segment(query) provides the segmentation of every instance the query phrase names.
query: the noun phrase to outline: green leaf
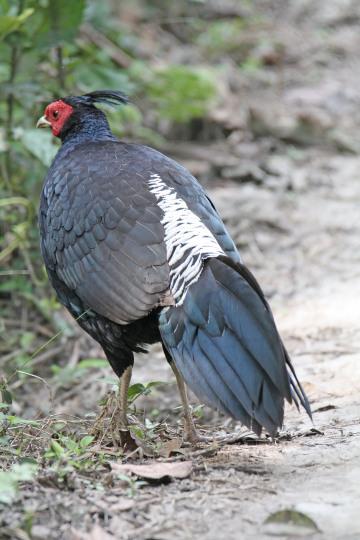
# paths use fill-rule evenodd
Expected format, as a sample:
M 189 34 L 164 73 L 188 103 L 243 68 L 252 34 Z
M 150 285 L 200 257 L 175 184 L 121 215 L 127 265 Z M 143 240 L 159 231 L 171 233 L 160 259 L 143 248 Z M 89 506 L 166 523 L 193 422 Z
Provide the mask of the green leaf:
M 9 504 L 13 502 L 17 495 L 19 490 L 19 482 L 24 481 L 31 481 L 36 473 L 37 469 L 36 465 L 29 463 L 24 463 L 20 464 L 15 464 L 10 471 L 0 471 L 0 502 L 5 504 Z
M 6 415 L 6 418 L 9 423 L 10 424 L 14 426 L 17 425 L 27 425 L 38 426 L 40 422 L 33 420 L 26 419 L 13 415 Z
M 303 513 L 292 509 L 285 509 L 273 513 L 268 516 L 264 523 L 265 527 L 269 534 L 274 535 L 293 535 L 295 536 L 313 533 L 320 531 L 317 525 L 310 517 Z
M 28 481 L 32 480 L 37 470 L 37 466 L 32 463 L 23 463 L 19 464 L 15 464 L 12 468 L 12 473 L 16 481 Z
M 29 129 L 25 131 L 22 137 L 22 142 L 25 148 L 40 161 L 46 166 L 50 166 L 51 163 L 58 149 L 54 143 L 54 139 L 51 133 L 43 130 L 39 130 L 34 128 L 35 129 Z
M 64 437 L 60 440 L 62 440 L 63 444 L 65 444 L 66 448 L 72 452 L 77 454 L 79 449 L 79 447 L 78 443 L 69 437 Z
M 64 453 L 64 449 L 57 441 L 53 440 L 51 442 L 50 448 L 57 458 L 60 458 Z
M 132 385 L 131 385 L 128 390 L 128 401 L 131 403 L 146 391 L 146 387 L 141 383 L 136 383 Z
M 12 395 L 10 391 L 4 386 L 6 385 L 2 385 L 0 388 L 1 398 L 6 406 L 7 407 L 12 404 Z
M 3 39 L 9 34 L 20 29 L 24 22 L 32 15 L 34 11 L 32 8 L 29 8 L 24 10 L 21 14 L 17 16 L 9 15 L 0 15 L 0 39 Z
M 10 405 L 9 403 L 5 401 L 6 402 L 0 402 L 0 409 L 9 409 L 9 405 Z
M 152 388 L 164 383 L 160 381 L 151 381 L 151 382 L 144 384 L 140 383 L 136 383 L 130 386 L 128 390 L 128 399 L 129 403 L 133 403 L 136 399 L 142 395 L 146 395 L 150 393 L 151 389 Z
M 146 388 L 149 389 L 156 387 L 160 385 L 168 384 L 166 382 L 162 381 L 152 381 L 150 382 L 145 384 Z
M 51 0 L 43 11 L 43 16 L 42 21 L 34 37 L 34 46 L 43 47 L 53 47 L 61 45 L 67 42 L 72 42 L 76 36 L 83 17 L 85 6 L 85 0 Z
M 0 471 L 0 502 L 6 504 L 10 504 L 15 498 L 17 494 L 18 487 L 16 481 L 8 471 Z
M 94 438 L 93 436 L 87 435 L 88 436 L 84 436 L 80 441 L 80 446 L 83 450 L 84 449 L 90 445 L 93 442 Z

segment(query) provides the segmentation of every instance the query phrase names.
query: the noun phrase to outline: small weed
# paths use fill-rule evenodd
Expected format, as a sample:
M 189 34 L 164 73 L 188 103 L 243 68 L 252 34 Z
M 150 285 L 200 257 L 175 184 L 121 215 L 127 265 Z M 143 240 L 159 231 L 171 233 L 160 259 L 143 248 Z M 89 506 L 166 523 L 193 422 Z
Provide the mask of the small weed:
M 144 383 L 136 383 L 130 386 L 129 390 L 128 391 L 128 401 L 129 405 L 134 403 L 140 396 L 144 395 L 148 395 L 150 394 L 152 389 L 160 385 L 165 384 L 164 382 L 160 381 L 151 381 L 151 382 L 143 384 Z
M 57 472 L 61 475 L 68 472 L 73 469 L 83 471 L 96 466 L 89 450 L 94 438 L 93 436 L 87 435 L 78 440 L 69 436 L 59 434 L 57 439 L 52 439 L 49 448 L 45 453 L 45 458 L 46 458 L 54 462 L 57 466 Z
M 149 84 L 148 91 L 150 99 L 156 104 L 159 117 L 166 118 L 179 123 L 184 123 L 188 122 L 192 119 L 202 117 L 210 107 L 216 95 L 216 89 L 215 80 L 211 71 L 202 69 L 195 69 L 180 65 L 172 66 L 154 73 L 154 78 Z
M 37 471 L 37 466 L 32 463 L 19 463 L 12 466 L 10 470 L 6 471 L 0 471 L 0 502 L 6 504 L 11 504 L 15 500 L 19 493 L 20 487 L 20 483 L 26 481 L 28 482 L 33 480 Z
M 115 476 L 120 480 L 123 481 L 127 486 L 127 492 L 126 492 L 128 497 L 134 497 L 136 494 L 137 490 L 141 487 L 148 484 L 147 483 L 146 481 L 138 480 L 132 478 L 126 475 L 119 473 Z

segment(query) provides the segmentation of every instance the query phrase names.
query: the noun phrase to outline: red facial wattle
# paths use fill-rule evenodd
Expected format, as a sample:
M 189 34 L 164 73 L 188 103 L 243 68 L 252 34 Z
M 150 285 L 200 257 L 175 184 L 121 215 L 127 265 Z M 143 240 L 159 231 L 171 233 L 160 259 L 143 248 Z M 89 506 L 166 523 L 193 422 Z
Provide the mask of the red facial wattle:
M 64 125 L 73 112 L 73 107 L 61 100 L 58 100 L 48 105 L 45 110 L 45 114 L 46 120 L 50 123 L 53 135 L 55 136 L 59 136 L 62 130 Z

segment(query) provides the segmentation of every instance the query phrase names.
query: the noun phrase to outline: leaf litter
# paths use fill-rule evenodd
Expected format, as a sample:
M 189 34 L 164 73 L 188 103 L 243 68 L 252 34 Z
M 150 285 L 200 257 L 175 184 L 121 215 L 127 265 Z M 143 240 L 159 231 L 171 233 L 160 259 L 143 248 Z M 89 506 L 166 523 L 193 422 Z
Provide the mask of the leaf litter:
M 151 481 L 168 482 L 172 479 L 184 479 L 190 476 L 193 469 L 193 465 L 191 461 L 169 462 L 162 462 L 155 461 L 144 464 L 120 464 L 112 462 L 111 465 L 111 470 L 117 473 L 130 473 L 140 478 Z

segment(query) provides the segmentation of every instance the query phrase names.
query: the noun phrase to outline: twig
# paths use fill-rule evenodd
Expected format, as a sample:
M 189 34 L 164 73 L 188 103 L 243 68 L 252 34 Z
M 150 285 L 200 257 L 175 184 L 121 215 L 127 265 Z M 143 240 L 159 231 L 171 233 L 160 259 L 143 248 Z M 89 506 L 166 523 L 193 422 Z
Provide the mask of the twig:
M 12 139 L 13 125 L 13 120 L 14 98 L 13 92 L 12 88 L 15 80 L 17 70 L 18 58 L 18 45 L 14 45 L 11 47 L 10 68 L 10 72 L 8 82 L 10 88 L 8 93 L 6 102 L 7 104 L 6 127 L 6 138 L 8 142 Z M 11 187 L 12 163 L 10 147 L 8 147 L 6 151 L 5 158 L 5 169 L 6 171 L 5 180 L 8 184 L 9 189 Z
M 112 60 L 118 65 L 123 68 L 129 68 L 132 62 L 132 58 L 115 44 L 111 41 L 108 38 L 88 24 L 83 24 L 80 30 L 80 33 L 82 37 L 96 45 L 101 49 L 105 50 Z
M 57 66 L 57 73 L 59 86 L 61 90 L 65 90 L 65 73 L 63 61 L 63 51 L 62 46 L 57 46 L 55 52 L 56 52 Z
M 26 328 L 31 330 L 46 337 L 51 338 L 53 335 L 53 331 L 52 331 L 46 327 L 39 324 L 28 321 L 25 326 L 26 326 Z M 2 320 L 5 326 L 13 327 L 18 328 L 19 326 L 19 320 L 17 319 L 7 319 L 3 318 Z
M 10 276 L 25 275 L 29 275 L 29 270 L 25 270 L 8 270 L 0 271 L 0 277 L 5 276 Z
M 33 366 L 46 361 L 55 356 L 63 351 L 64 347 L 61 345 L 50 350 L 46 351 L 38 356 L 32 360 L 31 365 Z
M 76 340 L 74 344 L 73 351 L 67 363 L 66 367 L 72 369 L 70 368 L 75 368 L 76 364 L 77 365 L 80 355 L 80 349 L 79 340 Z
M 21 253 L 23 257 L 29 273 L 32 280 L 35 285 L 39 286 L 43 285 L 44 282 L 39 278 L 37 276 L 33 265 L 28 251 L 26 247 L 23 244 L 21 251 Z
M 19 355 L 24 351 L 22 349 L 18 349 L 13 351 L 12 351 L 5 355 L 3 355 L 1 359 L 2 363 L 8 362 L 10 360 L 17 357 Z
M 63 49 L 61 43 L 59 43 L 54 49 L 56 63 L 56 67 L 58 83 L 59 87 L 62 91 L 65 90 L 65 73 L 63 61 Z M 49 4 L 49 8 L 51 16 L 51 27 L 54 34 L 58 37 L 60 32 L 59 24 L 60 6 L 59 0 L 53 0 Z
M 13 126 L 14 98 L 13 87 L 17 73 L 21 48 L 18 41 L 11 46 L 10 67 L 9 79 L 8 80 L 9 89 L 6 100 L 7 108 L 5 128 L 7 141 L 12 140 Z M 8 188 L 11 188 L 12 163 L 10 147 L 6 150 L 5 159 L 5 178 L 4 178 Z M 23 10 L 24 4 L 24 0 L 19 0 L 17 12 L 18 16 Z

